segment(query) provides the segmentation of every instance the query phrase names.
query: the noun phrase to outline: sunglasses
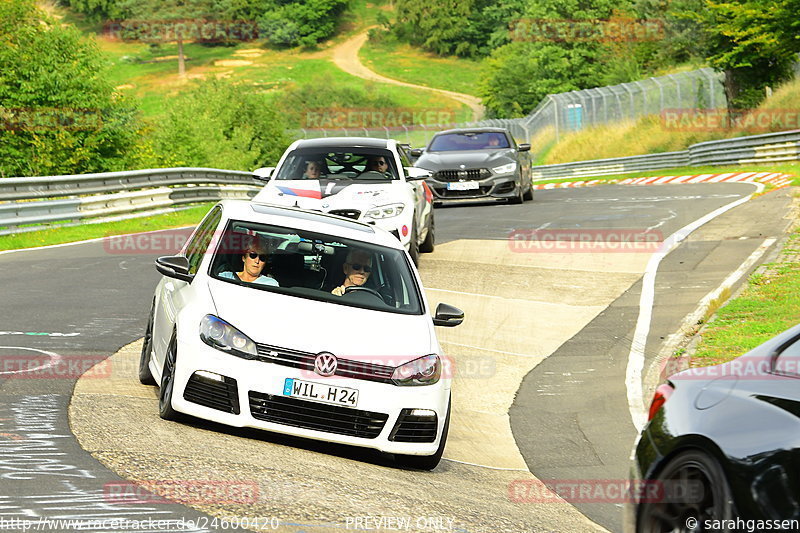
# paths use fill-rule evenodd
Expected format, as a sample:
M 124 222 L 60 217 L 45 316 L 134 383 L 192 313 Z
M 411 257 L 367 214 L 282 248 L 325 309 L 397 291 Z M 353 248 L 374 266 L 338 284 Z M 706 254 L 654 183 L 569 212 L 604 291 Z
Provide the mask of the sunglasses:
M 252 259 L 256 259 L 257 256 L 262 262 L 266 262 L 269 255 L 265 254 L 260 254 L 251 251 L 246 254 Z
M 353 270 L 358 271 L 362 271 L 366 273 L 371 273 L 372 271 L 372 267 L 368 265 L 364 265 L 357 263 L 353 263 L 355 264 L 350 264 L 350 266 Z

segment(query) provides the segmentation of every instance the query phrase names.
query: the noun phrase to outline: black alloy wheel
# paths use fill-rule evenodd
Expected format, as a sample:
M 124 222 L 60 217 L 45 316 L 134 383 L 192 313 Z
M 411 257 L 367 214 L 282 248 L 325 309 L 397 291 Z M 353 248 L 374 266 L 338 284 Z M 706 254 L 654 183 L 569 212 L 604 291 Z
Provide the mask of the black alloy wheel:
M 154 317 L 154 302 L 150 312 L 146 329 L 143 341 L 139 364 L 138 375 L 140 382 L 145 385 L 156 385 L 156 382 L 149 368 L 149 364 L 151 359 L 152 343 L 152 336 Z
M 174 331 L 166 352 L 159 393 L 159 414 L 162 419 L 169 420 L 179 420 L 180 414 L 172 408 L 172 401 L 174 389 L 175 371 L 177 356 L 177 336 Z
M 411 236 L 410 237 L 409 254 L 415 266 L 418 266 L 419 262 L 419 255 L 420 251 L 419 246 L 416 226 L 416 222 L 412 222 Z
M 681 453 L 672 459 L 659 474 L 656 480 L 645 485 L 639 510 L 637 531 L 644 533 L 689 532 L 705 531 L 706 520 L 729 520 L 734 516 L 731 491 L 722 468 L 714 458 L 703 452 L 692 450 Z
M 419 248 L 419 251 L 423 253 L 430 253 L 434 251 L 435 245 L 435 221 L 433 211 L 431 211 L 429 228 L 425 239 Z

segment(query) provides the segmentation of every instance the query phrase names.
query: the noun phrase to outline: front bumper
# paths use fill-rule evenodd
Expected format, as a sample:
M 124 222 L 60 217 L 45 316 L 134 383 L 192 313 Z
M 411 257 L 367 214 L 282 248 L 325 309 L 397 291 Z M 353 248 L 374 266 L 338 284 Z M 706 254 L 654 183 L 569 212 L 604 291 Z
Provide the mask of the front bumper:
M 248 360 L 224 353 L 207 346 L 199 339 L 179 341 L 172 408 L 182 413 L 234 427 L 248 427 L 317 440 L 370 448 L 384 452 L 411 455 L 432 455 L 438 448 L 447 411 L 450 385 L 449 380 L 441 380 L 434 385 L 417 387 L 400 387 L 390 384 L 336 376 L 327 378 L 310 371 L 254 360 Z M 286 378 L 291 378 L 358 390 L 358 404 L 354 408 L 292 398 L 283 394 Z M 404 429 L 410 422 L 406 409 L 428 409 L 436 412 L 436 433 L 433 442 L 400 442 L 395 435 L 399 429 Z M 225 377 L 224 382 L 209 380 L 205 372 Z M 315 416 L 313 425 L 307 422 Z
M 517 184 L 520 180 L 516 173 L 496 175 L 480 180 L 473 180 L 477 185 L 478 189 L 458 190 L 450 188 L 459 185 L 449 185 L 464 182 L 440 181 L 434 178 L 426 180 L 434 195 L 434 200 L 438 202 L 473 200 L 509 200 L 517 197 Z

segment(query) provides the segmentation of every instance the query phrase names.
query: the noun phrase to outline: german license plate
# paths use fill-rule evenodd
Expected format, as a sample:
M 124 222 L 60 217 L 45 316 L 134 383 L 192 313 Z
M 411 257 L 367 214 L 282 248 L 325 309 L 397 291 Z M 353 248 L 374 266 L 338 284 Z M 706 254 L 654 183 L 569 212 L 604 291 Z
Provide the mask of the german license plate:
M 306 399 L 318 402 L 349 407 L 356 407 L 358 400 L 358 390 L 342 387 L 333 386 L 320 383 L 307 381 L 291 378 L 286 378 L 283 391 L 283 396 Z
M 450 182 L 446 185 L 448 190 L 474 190 L 479 189 L 479 183 L 475 181 L 466 181 L 462 182 Z

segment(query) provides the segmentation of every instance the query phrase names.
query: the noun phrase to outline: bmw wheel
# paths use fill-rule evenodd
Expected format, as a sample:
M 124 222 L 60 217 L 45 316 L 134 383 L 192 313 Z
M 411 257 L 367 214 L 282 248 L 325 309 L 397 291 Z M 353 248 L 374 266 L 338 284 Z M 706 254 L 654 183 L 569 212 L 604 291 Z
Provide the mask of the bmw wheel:
M 434 215 L 432 211 L 430 217 L 430 222 L 427 234 L 425 239 L 419 248 L 419 251 L 423 253 L 430 253 L 434 251 L 435 245 L 435 224 Z
M 416 223 L 412 223 L 412 227 L 411 232 L 409 248 L 409 254 L 415 266 L 418 266 L 419 262 L 419 254 L 420 252 L 416 226 Z
M 149 365 L 151 357 L 152 345 L 152 336 L 154 316 L 154 302 L 150 312 L 145 334 L 139 363 L 138 376 L 141 383 L 145 385 L 156 385 L 156 382 L 150 370 Z
M 523 199 L 526 201 L 531 201 L 534 199 L 533 196 L 533 190 L 532 185 L 530 185 L 526 193 L 524 194 Z
M 175 371 L 177 356 L 177 336 L 174 332 L 166 352 L 159 393 L 159 414 L 162 419 L 169 420 L 177 420 L 180 414 L 172 408 L 172 401 L 174 389 Z
M 645 493 L 638 495 L 642 501 L 639 513 L 637 530 L 646 533 L 656 533 L 687 530 L 687 524 L 694 523 L 702 527 L 706 520 L 729 520 L 734 516 L 732 496 L 723 469 L 713 457 L 698 451 L 693 450 L 679 454 L 666 465 L 655 481 L 644 485 Z M 660 495 L 648 499 L 650 485 L 657 489 Z

